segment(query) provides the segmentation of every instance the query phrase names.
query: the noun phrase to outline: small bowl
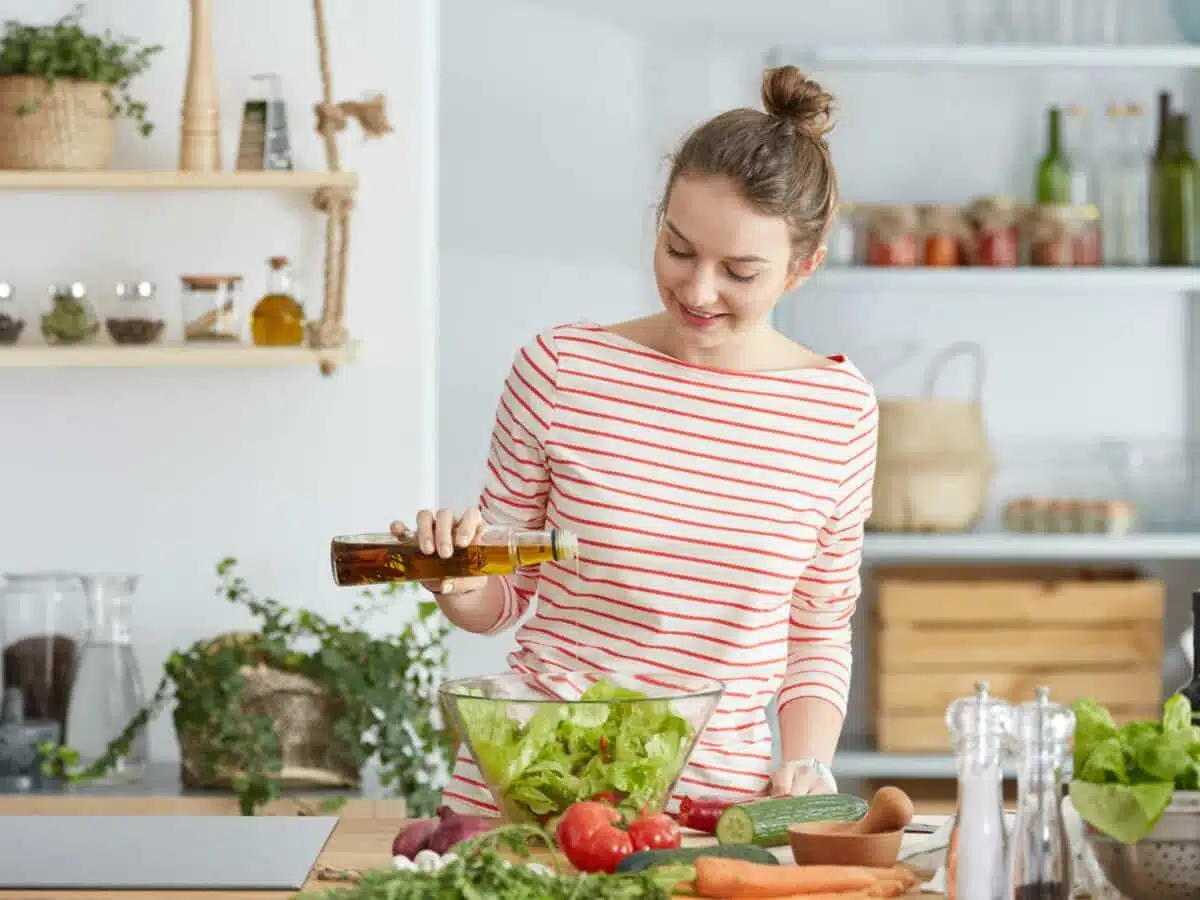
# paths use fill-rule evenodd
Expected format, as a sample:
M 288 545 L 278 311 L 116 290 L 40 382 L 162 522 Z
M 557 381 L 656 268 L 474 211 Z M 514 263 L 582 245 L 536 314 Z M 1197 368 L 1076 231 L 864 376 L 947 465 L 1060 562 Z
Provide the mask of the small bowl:
M 854 823 L 840 822 L 816 822 L 789 826 L 789 839 L 794 861 L 798 865 L 845 865 L 878 868 L 891 868 L 897 864 L 905 829 L 864 835 L 853 830 Z

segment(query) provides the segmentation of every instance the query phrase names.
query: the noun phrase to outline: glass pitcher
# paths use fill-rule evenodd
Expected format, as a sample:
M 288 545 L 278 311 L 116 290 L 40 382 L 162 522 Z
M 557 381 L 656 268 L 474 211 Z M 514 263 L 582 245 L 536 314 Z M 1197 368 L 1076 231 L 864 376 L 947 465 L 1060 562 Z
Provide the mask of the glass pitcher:
M 66 743 L 79 754 L 81 768 L 87 768 L 104 754 L 112 741 L 117 738 L 146 702 L 144 686 L 132 643 L 132 600 L 141 576 L 125 574 L 91 574 L 79 577 L 86 597 L 87 615 L 87 637 L 76 667 L 66 726 Z M 134 738 L 129 748 L 106 774 L 94 780 L 99 783 L 136 781 L 144 775 L 149 756 L 148 730 L 144 727 Z
M 76 572 L 47 572 L 5 573 L 0 591 L 0 644 L 2 648 L 3 687 L 20 689 L 24 720 L 31 723 L 56 723 L 60 741 L 68 712 L 73 675 L 85 635 L 84 601 L 82 581 Z

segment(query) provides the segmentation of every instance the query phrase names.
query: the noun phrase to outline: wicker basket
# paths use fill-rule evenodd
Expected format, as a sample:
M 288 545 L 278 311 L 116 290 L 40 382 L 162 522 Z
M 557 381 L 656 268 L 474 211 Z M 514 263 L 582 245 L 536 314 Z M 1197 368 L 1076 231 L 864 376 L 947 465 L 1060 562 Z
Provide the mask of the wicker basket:
M 112 160 L 117 123 L 107 94 L 110 85 L 73 79 L 60 79 L 51 88 L 39 76 L 0 76 L 0 170 L 98 170 L 108 168 Z M 36 103 L 36 110 L 21 116 L 18 112 L 25 103 Z
M 978 523 L 984 511 L 994 468 L 994 458 L 988 439 L 980 401 L 985 368 L 981 346 L 966 342 L 953 344 L 935 360 L 928 373 L 923 397 L 879 399 L 878 449 L 872 511 L 867 526 L 870 530 L 900 532 L 951 532 L 969 529 Z M 977 374 L 969 402 L 932 397 L 936 382 L 947 363 L 965 353 L 975 357 Z
M 337 702 L 325 688 L 303 675 L 284 672 L 260 664 L 241 668 L 244 683 L 239 706 L 242 713 L 249 716 L 266 716 L 274 722 L 280 745 L 282 767 L 279 776 L 282 783 L 291 788 L 313 787 L 322 788 L 357 787 L 362 775 L 350 752 L 335 735 L 333 725 L 338 713 Z M 198 735 L 185 731 L 177 735 L 181 749 L 181 783 L 189 789 L 228 788 L 236 771 L 213 772 L 204 763 L 205 758 L 219 758 L 219 751 L 205 746 Z M 217 638 L 214 643 L 242 638 L 253 640 L 253 636 L 233 634 Z

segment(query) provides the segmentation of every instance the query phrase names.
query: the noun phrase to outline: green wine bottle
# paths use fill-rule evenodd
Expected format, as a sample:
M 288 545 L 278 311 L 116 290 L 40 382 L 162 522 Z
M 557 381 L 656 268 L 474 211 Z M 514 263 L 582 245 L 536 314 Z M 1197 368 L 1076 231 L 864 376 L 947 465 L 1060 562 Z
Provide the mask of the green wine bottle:
M 1189 133 L 1189 117 L 1185 114 L 1175 114 L 1168 119 L 1166 137 L 1161 159 L 1156 161 L 1152 175 L 1153 186 L 1152 192 L 1157 202 L 1155 227 L 1158 256 L 1155 262 L 1161 266 L 1195 266 L 1198 260 L 1196 219 L 1198 178 L 1196 161 L 1190 150 Z
M 1067 204 L 1072 202 L 1072 163 L 1063 145 L 1062 134 L 1062 117 L 1060 108 L 1051 107 L 1048 111 L 1047 151 L 1038 163 L 1035 191 L 1036 201 L 1040 204 Z

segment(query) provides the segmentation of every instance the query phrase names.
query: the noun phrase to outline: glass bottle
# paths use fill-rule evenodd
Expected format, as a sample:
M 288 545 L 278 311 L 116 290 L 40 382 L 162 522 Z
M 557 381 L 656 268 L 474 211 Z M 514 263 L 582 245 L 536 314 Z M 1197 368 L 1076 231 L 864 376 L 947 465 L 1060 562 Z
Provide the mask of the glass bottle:
M 1158 96 L 1158 115 L 1154 149 L 1147 162 L 1147 169 L 1149 185 L 1149 203 L 1147 227 L 1150 259 L 1151 264 L 1157 265 L 1161 255 L 1159 227 L 1161 201 L 1159 196 L 1158 171 L 1165 155 L 1168 143 L 1169 122 L 1171 115 L 1171 94 L 1167 91 L 1159 91 Z
M 1149 176 L 1141 147 L 1142 111 L 1138 104 L 1111 104 L 1107 110 L 1109 148 L 1104 156 L 1098 183 L 1104 241 L 1104 258 L 1110 265 L 1131 267 L 1144 266 L 1149 263 Z
M 287 258 L 282 256 L 274 256 L 269 259 L 267 292 L 254 308 L 251 318 L 252 341 L 258 346 L 295 346 L 303 343 L 305 335 L 305 317 L 303 308 L 294 295 L 294 287 Z
M 87 601 L 88 635 L 75 671 L 66 728 L 66 743 L 79 754 L 81 767 L 85 769 L 98 760 L 147 702 L 144 687 L 132 644 L 132 599 L 140 579 L 135 575 L 81 575 Z M 136 781 L 144 774 L 149 758 L 148 730 L 142 727 L 108 773 L 96 779 L 97 783 Z
M 947 852 L 946 900 L 1006 900 L 1007 870 L 1006 836 L 1003 809 L 1003 763 L 1010 736 L 1011 708 L 1007 702 L 990 696 L 988 681 L 979 681 L 974 696 L 957 699 L 949 705 L 946 716 L 958 769 L 957 807 Z
M 1095 184 L 1096 155 L 1092 146 L 1086 110 L 1078 106 L 1071 106 L 1064 109 L 1065 121 L 1063 126 L 1065 150 L 1070 168 L 1070 203 L 1075 206 L 1084 206 L 1094 203 L 1096 199 Z
M 1072 203 L 1072 165 L 1063 142 L 1062 115 L 1060 108 L 1050 107 L 1047 116 L 1047 151 L 1038 163 L 1035 192 L 1037 203 L 1055 205 Z
M 25 323 L 17 304 L 15 292 L 11 284 L 4 282 L 0 282 L 0 345 L 11 345 L 17 343 L 24 328 Z
M 561 529 L 537 530 L 521 530 L 507 526 L 489 526 L 484 529 L 471 544 L 465 547 L 455 546 L 452 555 L 447 558 L 421 551 L 415 535 L 397 537 L 389 533 L 378 533 L 338 536 L 331 542 L 331 560 L 335 584 L 342 586 L 417 581 L 511 573 L 518 567 L 577 558 L 579 542 L 573 533 Z
M 115 303 L 112 315 L 106 317 L 106 329 L 115 344 L 145 344 L 152 343 L 160 338 L 165 327 L 165 321 L 155 295 L 155 287 L 152 283 L 143 281 L 135 284 L 117 283 L 115 290 Z
M 1200 726 L 1200 590 L 1192 592 L 1192 644 L 1193 648 L 1192 661 L 1192 675 L 1189 681 L 1176 692 L 1187 698 L 1192 708 L 1192 717 L 1193 725 Z
M 1017 810 L 1011 837 L 1010 876 L 1014 900 L 1070 900 L 1072 893 L 1072 852 L 1067 835 L 1061 806 L 1065 773 L 1071 759 L 1071 746 L 1076 719 L 1070 708 L 1050 702 L 1048 688 L 1038 687 L 1032 702 L 1022 704 L 1014 710 L 1013 729 L 1018 765 L 1018 787 Z
M 1197 174 L 1196 161 L 1190 151 L 1188 131 L 1189 119 L 1185 113 L 1168 118 L 1166 140 L 1162 157 L 1156 163 L 1153 174 L 1154 188 L 1157 203 L 1155 227 L 1158 252 L 1157 266 L 1191 266 L 1197 263 L 1196 206 Z
M 49 291 L 50 301 L 46 313 L 41 316 L 42 333 L 47 343 L 58 345 L 78 344 L 90 342 L 99 330 L 99 322 L 88 300 L 85 286 L 78 281 L 67 285 L 52 285 Z

